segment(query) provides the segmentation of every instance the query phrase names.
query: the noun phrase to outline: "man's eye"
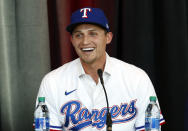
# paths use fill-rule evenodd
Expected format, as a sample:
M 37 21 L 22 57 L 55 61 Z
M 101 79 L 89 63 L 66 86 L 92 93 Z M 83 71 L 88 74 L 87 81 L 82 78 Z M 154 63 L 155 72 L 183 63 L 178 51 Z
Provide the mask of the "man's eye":
M 84 35 L 80 34 L 75 34 L 74 37 L 76 38 L 80 38 Z
M 96 32 L 92 32 L 91 31 L 90 36 L 96 36 L 98 34 Z

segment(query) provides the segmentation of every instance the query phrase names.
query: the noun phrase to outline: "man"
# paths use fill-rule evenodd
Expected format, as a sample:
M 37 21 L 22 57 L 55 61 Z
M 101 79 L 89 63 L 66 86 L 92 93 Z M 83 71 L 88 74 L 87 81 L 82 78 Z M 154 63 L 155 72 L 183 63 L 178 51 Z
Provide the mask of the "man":
M 70 39 L 79 57 L 79 58 L 62 66 L 46 75 L 42 81 L 38 96 L 44 96 L 46 99 L 46 103 L 49 109 L 50 115 L 50 126 L 51 130 L 73 130 L 77 131 L 81 130 L 85 131 L 106 130 L 106 111 L 107 113 L 105 94 L 99 79 L 97 72 L 98 69 L 102 69 L 103 73 L 104 83 L 106 89 L 112 121 L 112 131 L 133 131 L 137 130 L 139 131 L 144 130 L 145 118 L 145 111 L 148 104 L 150 96 L 156 96 L 152 83 L 144 71 L 134 66 L 109 56 L 106 52 L 106 45 L 111 42 L 113 35 L 109 28 L 107 20 L 103 12 L 97 8 L 83 8 L 73 13 L 71 19 L 71 24 L 67 26 L 67 31 L 71 33 Z M 164 121 L 162 114 L 161 116 L 161 125 Z

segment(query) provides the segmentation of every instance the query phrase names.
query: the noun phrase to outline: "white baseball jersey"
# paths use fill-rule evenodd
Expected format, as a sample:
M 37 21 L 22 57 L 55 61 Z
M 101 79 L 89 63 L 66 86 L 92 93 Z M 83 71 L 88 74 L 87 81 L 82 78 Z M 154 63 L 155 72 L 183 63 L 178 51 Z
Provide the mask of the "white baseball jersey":
M 55 130 L 61 130 L 66 131 L 70 130 L 81 131 L 94 131 L 99 130 L 103 131 L 106 130 L 106 126 L 105 122 L 106 118 L 106 101 L 104 91 L 99 81 L 97 85 L 95 82 L 89 75 L 85 74 L 79 58 L 66 64 L 55 70 L 47 74 L 42 81 L 38 96 L 44 96 L 50 113 L 50 129 Z M 104 82 L 108 98 L 111 116 L 113 121 L 112 128 L 113 131 L 139 131 L 144 130 L 145 118 L 145 111 L 149 101 L 149 96 L 156 96 L 155 91 L 151 82 L 146 73 L 142 70 L 134 66 L 114 58 L 107 56 L 105 67 L 103 74 Z M 160 123 L 164 122 L 163 116 L 161 115 Z

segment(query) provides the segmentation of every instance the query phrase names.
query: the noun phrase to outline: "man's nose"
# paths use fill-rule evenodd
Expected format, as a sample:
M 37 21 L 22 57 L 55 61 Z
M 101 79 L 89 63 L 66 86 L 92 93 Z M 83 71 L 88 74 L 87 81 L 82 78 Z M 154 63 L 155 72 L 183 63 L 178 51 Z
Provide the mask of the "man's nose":
M 88 35 L 84 36 L 83 40 L 83 44 L 89 44 L 90 40 L 88 36 L 86 36 Z

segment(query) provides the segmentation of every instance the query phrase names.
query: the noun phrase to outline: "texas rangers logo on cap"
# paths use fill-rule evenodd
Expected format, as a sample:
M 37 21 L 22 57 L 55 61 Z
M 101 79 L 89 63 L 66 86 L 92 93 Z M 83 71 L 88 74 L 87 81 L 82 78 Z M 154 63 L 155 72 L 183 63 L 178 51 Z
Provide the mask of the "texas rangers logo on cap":
M 81 11 L 79 12 L 83 12 L 82 18 L 88 18 L 87 13 L 87 12 L 91 12 L 91 8 L 84 8 L 79 10 Z
M 99 26 L 103 28 L 107 31 L 109 32 L 110 30 L 108 23 L 108 21 L 104 13 L 101 9 L 97 8 L 84 8 L 80 9 L 72 13 L 71 19 L 71 23 L 67 26 L 66 30 L 69 32 L 72 32 L 77 25 L 82 24 L 94 24 Z

